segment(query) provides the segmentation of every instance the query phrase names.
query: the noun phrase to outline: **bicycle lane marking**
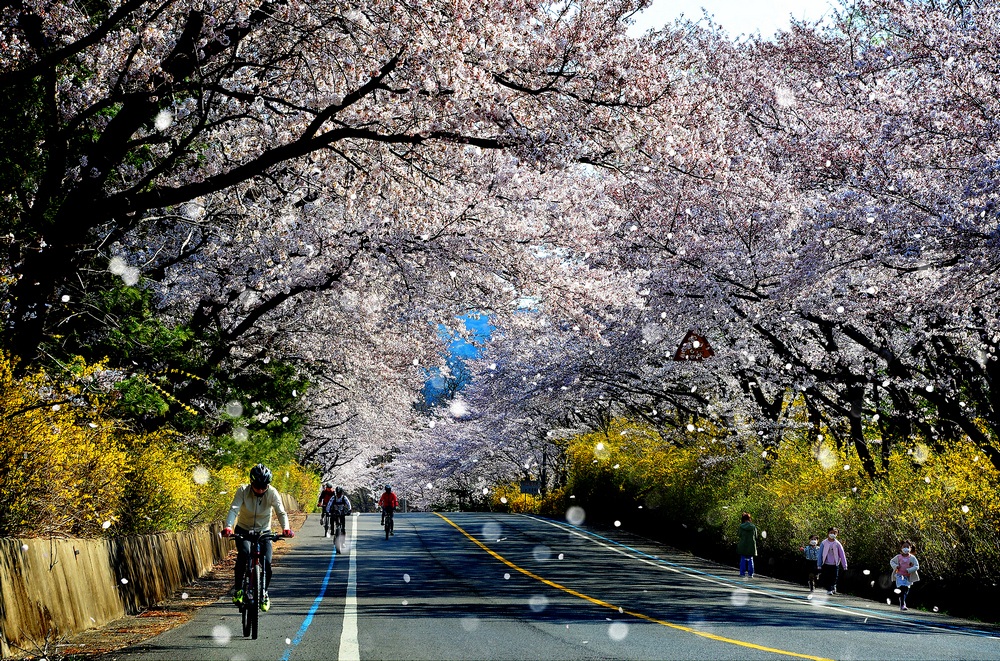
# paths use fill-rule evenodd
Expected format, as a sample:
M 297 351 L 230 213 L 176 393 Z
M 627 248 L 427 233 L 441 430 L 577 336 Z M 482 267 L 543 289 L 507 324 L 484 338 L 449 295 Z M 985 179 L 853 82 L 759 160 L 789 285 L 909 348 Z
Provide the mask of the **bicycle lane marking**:
M 815 607 L 820 607 L 847 615 L 881 619 L 920 628 L 960 633 L 966 635 L 996 639 L 997 635 L 991 632 L 941 623 L 933 623 L 919 622 L 906 617 L 869 609 L 817 600 L 776 589 L 760 587 L 753 587 L 747 583 L 719 576 L 662 559 L 593 532 L 567 523 L 557 522 L 542 516 L 521 514 L 526 518 L 538 520 L 587 540 L 615 553 L 660 569 L 680 574 L 691 578 L 729 587 L 734 586 L 744 589 L 750 592 L 793 603 L 806 603 Z M 626 549 L 637 555 L 632 555 L 620 549 Z M 602 540 L 616 546 L 612 546 L 597 540 Z
M 314 602 L 290 646 L 281 658 L 281 661 L 289 661 L 292 651 L 299 645 L 313 620 L 314 616 L 318 609 L 325 595 L 333 569 L 336 557 L 336 548 L 334 548 L 325 577 L 322 582 L 319 593 Z
M 348 580 L 345 602 L 343 626 L 338 657 L 339 661 L 359 661 L 358 627 L 357 612 L 357 581 L 356 560 L 358 516 L 353 516 L 351 544 Z
M 552 587 L 597 605 L 611 609 L 617 612 L 705 638 L 735 645 L 792 657 L 810 659 L 814 661 L 831 661 L 823 657 L 813 656 L 754 644 L 748 642 L 724 637 L 666 621 L 645 614 L 627 610 L 561 585 L 544 578 L 511 562 L 488 547 L 442 514 L 435 512 L 435 514 L 444 520 L 485 551 L 511 568 L 527 576 Z

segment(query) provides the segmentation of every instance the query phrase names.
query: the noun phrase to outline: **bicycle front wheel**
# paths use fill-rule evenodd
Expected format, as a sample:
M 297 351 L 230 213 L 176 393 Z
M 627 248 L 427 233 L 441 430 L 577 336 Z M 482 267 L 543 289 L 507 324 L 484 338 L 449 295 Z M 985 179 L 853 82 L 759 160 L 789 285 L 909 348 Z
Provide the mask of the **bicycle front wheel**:
M 250 608 L 247 607 L 247 602 L 251 593 L 250 592 L 250 582 L 245 574 L 242 583 L 243 600 L 239 607 L 241 614 L 243 634 L 245 638 L 251 635 L 251 619 Z
M 257 639 L 260 608 L 263 597 L 263 574 L 261 565 L 258 562 L 253 569 L 252 582 L 253 602 L 248 610 L 252 613 L 251 618 L 251 639 Z

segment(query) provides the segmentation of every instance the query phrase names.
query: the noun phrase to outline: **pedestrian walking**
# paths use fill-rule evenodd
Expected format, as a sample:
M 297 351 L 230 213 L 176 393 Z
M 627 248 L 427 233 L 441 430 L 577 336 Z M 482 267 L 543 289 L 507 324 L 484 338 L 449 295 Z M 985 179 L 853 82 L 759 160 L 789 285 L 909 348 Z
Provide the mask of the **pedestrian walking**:
M 919 580 L 919 563 L 912 553 L 912 545 L 909 540 L 904 540 L 901 544 L 901 552 L 890 560 L 890 565 L 893 569 L 896 586 L 896 592 L 900 594 L 900 611 L 908 611 L 906 603 L 908 593 L 912 584 Z
M 814 590 L 819 573 L 817 568 L 820 564 L 820 555 L 819 540 L 817 535 L 811 535 L 806 546 L 801 549 L 804 557 L 803 564 L 807 580 L 807 585 L 810 591 Z
M 837 594 L 837 584 L 840 568 L 847 569 L 846 553 L 841 542 L 837 539 L 839 532 L 836 527 L 829 527 L 827 538 L 820 543 L 819 556 L 817 568 L 821 573 L 821 580 L 829 595 Z
M 751 521 L 751 517 L 749 513 L 742 513 L 742 522 L 738 530 L 739 538 L 737 549 L 741 557 L 740 562 L 740 578 L 747 577 L 752 579 L 754 572 L 754 558 L 757 554 L 756 542 L 757 536 L 757 528 Z

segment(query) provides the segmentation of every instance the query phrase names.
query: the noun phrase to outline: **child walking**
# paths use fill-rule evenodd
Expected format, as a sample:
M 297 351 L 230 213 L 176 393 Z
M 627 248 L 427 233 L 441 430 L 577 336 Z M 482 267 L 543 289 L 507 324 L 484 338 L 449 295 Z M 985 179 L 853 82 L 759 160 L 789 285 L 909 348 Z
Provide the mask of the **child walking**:
M 817 567 L 820 565 L 820 553 L 818 535 L 811 535 L 806 546 L 802 548 L 804 559 L 804 567 L 807 577 L 807 582 L 810 592 L 814 590 L 818 573 Z
M 747 576 L 752 579 L 754 572 L 754 564 L 753 559 L 757 554 L 756 542 L 757 534 L 757 528 L 751 521 L 751 517 L 749 513 L 742 513 L 742 522 L 738 530 L 739 538 L 737 549 L 741 557 L 740 562 L 740 578 Z
M 837 539 L 838 529 L 830 526 L 826 539 L 819 544 L 819 560 L 816 568 L 821 571 L 821 578 L 828 595 L 837 594 L 837 584 L 840 568 L 847 569 L 846 553 L 842 544 Z
M 911 553 L 912 545 L 909 540 L 904 540 L 901 544 L 901 553 L 890 560 L 890 565 L 893 569 L 897 591 L 900 595 L 900 611 L 907 611 L 906 601 L 910 587 L 919 579 L 918 571 L 920 562 Z

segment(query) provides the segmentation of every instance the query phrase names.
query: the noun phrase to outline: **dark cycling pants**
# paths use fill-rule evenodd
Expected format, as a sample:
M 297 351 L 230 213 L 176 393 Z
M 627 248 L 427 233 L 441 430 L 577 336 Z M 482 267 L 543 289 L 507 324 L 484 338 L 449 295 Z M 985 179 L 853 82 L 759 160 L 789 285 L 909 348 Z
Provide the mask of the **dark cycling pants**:
M 236 543 L 237 555 L 235 570 L 235 589 L 242 589 L 242 579 L 247 569 L 250 553 L 250 543 L 247 539 Z M 265 576 L 265 590 L 269 585 L 272 573 L 271 562 L 273 549 L 271 540 L 261 541 L 260 547 L 263 553 L 263 557 Z M 233 531 L 241 535 L 247 535 L 249 531 L 241 526 L 236 526 Z
M 335 532 L 337 523 L 339 523 L 346 535 L 346 516 L 343 512 L 332 511 L 327 513 L 329 518 L 330 516 L 331 526 Z

